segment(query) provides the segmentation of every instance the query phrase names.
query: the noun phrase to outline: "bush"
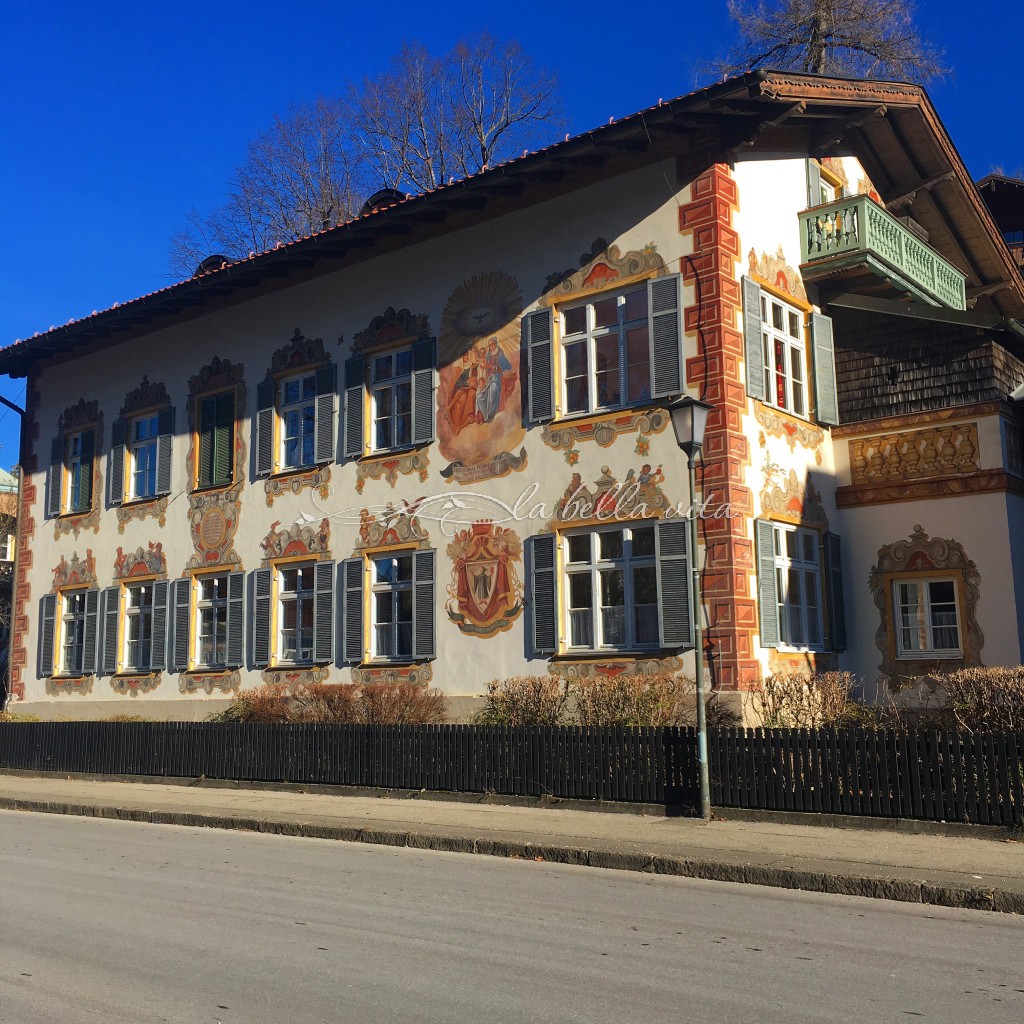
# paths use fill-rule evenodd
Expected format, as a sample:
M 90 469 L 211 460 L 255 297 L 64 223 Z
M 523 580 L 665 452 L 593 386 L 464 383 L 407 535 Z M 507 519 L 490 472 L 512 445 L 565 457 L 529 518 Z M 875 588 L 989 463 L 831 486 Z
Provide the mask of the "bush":
M 833 671 L 810 674 L 797 672 L 772 674 L 764 679 L 759 690 L 752 691 L 749 698 L 753 710 L 765 728 L 800 728 L 839 727 L 847 725 L 868 724 L 862 720 L 868 718 L 865 705 L 857 704 L 852 697 L 855 681 L 852 673 Z
M 0 710 L 0 723 L 14 723 L 37 722 L 41 721 L 40 716 L 30 713 L 18 713 L 7 710 Z
M 372 725 L 438 724 L 445 721 L 447 712 L 447 701 L 441 690 L 408 684 L 397 684 L 391 685 L 375 684 L 361 688 L 359 707 L 361 723 Z
M 289 711 L 289 721 L 311 723 L 328 723 L 353 724 L 359 721 L 359 688 L 351 684 L 311 684 L 298 688 L 292 700 Z
M 513 726 L 556 725 L 565 724 L 568 699 L 567 689 L 561 679 L 550 676 L 517 676 L 502 680 L 494 680 L 487 684 L 487 693 L 484 707 L 472 715 L 473 723 Z
M 937 677 L 936 682 L 945 695 L 945 706 L 954 727 L 966 732 L 1024 732 L 1024 666 L 1010 667 L 972 667 L 953 671 Z
M 281 684 L 266 684 L 250 690 L 242 690 L 235 694 L 226 708 L 210 716 L 209 721 L 217 722 L 279 723 L 289 721 L 288 687 Z
M 574 680 L 569 686 L 576 705 L 576 719 L 580 725 L 606 726 L 661 726 L 694 727 L 698 724 L 695 682 L 687 677 L 662 674 L 648 676 L 626 674 L 618 676 Z M 705 711 L 707 723 L 711 727 L 739 724 L 740 719 L 736 712 L 720 701 L 716 692 L 705 696 Z

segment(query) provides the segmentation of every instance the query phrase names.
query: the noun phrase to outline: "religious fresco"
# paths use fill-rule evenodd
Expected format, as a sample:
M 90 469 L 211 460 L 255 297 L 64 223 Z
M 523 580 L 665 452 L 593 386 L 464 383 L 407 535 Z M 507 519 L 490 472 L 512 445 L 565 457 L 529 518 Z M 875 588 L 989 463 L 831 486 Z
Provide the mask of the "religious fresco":
M 610 523 L 620 519 L 637 519 L 662 514 L 672 506 L 660 486 L 664 480 L 664 473 L 660 464 L 654 469 L 650 463 L 643 463 L 638 471 L 631 467 L 621 482 L 611 475 L 609 467 L 604 466 L 600 477 L 591 485 L 585 484 L 580 472 L 574 472 L 562 497 L 555 503 L 553 525 L 578 521 L 602 520 Z
M 126 552 L 119 546 L 115 555 L 113 575 L 114 579 L 127 579 L 143 576 L 165 576 L 167 571 L 166 560 L 161 542 L 149 542 L 147 548 L 139 547 L 133 552 Z
M 73 553 L 70 562 L 62 555 L 58 564 L 53 570 L 53 583 L 52 592 L 56 593 L 59 589 L 69 587 L 98 587 L 96 564 L 92 549 L 87 549 L 84 560 L 80 558 L 77 552 Z
M 98 534 L 104 491 L 101 464 L 103 417 L 97 400 L 87 402 L 81 397 L 76 404 L 65 409 L 58 420 L 58 434 L 62 435 L 68 432 L 91 427 L 95 430 L 93 469 L 92 507 L 89 511 L 81 513 L 63 514 L 54 519 L 54 540 L 58 540 L 63 535 L 73 534 L 76 540 L 82 531 L 88 529 Z
M 450 463 L 440 472 L 443 479 L 463 484 L 502 476 L 526 466 L 526 449 L 520 447 L 526 432 L 522 420 L 522 390 L 520 372 L 520 318 L 523 302 L 517 279 L 502 271 L 490 271 L 466 280 L 454 290 L 443 309 L 438 350 L 437 433 L 440 452 Z
M 188 560 L 182 575 L 187 575 L 191 570 L 209 567 L 243 568 L 241 559 L 232 546 L 238 527 L 241 504 L 240 497 L 247 477 L 246 448 L 240 428 L 246 414 L 246 385 L 243 365 L 215 356 L 212 361 L 189 380 L 187 407 L 190 437 L 190 446 L 187 462 L 189 482 L 196 479 L 198 453 L 196 448 L 200 397 L 211 392 L 233 389 L 235 396 L 234 467 L 231 484 L 223 488 L 213 488 L 189 492 L 189 523 L 194 553 Z
M 275 521 L 260 544 L 264 556 L 261 564 L 263 568 L 269 568 L 273 559 L 316 555 L 319 561 L 330 560 L 330 523 L 328 518 L 324 518 L 317 526 L 307 523 L 297 523 L 279 530 L 280 521 Z
M 229 694 L 238 692 L 241 684 L 241 673 L 238 669 L 227 672 L 196 672 L 179 674 L 179 692 L 184 695 L 192 695 L 203 692 L 210 696 L 215 692 Z
M 516 566 L 522 559 L 522 541 L 514 530 L 501 527 L 488 521 L 480 521 L 456 533 L 446 550 L 453 563 L 452 580 L 448 587 L 447 615 L 465 635 L 486 638 L 509 629 L 522 612 L 523 587 Z

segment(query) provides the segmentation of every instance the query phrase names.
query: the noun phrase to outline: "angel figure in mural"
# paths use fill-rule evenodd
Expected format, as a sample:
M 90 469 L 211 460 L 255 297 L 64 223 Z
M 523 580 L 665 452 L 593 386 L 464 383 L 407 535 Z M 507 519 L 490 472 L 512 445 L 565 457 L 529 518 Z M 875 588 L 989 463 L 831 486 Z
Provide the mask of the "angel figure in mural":
M 488 341 L 485 351 L 481 346 L 481 351 L 484 373 L 483 387 L 478 391 L 476 402 L 477 422 L 490 423 L 502 408 L 515 383 L 515 375 L 510 362 L 500 347 L 495 336 Z

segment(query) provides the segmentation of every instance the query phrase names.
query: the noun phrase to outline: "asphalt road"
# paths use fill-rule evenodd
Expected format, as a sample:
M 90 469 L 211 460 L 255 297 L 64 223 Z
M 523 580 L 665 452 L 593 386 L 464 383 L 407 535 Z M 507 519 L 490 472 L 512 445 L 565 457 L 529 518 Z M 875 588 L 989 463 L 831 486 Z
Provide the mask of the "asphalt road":
M 1024 1018 L 1024 918 L 613 871 L 285 837 L 0 811 L 0 1020 L 11 1024 L 197 1022 L 233 1024 L 303 1024 L 307 1022 L 526 1022 L 766 1024 L 924 1022 L 1019 1024 Z

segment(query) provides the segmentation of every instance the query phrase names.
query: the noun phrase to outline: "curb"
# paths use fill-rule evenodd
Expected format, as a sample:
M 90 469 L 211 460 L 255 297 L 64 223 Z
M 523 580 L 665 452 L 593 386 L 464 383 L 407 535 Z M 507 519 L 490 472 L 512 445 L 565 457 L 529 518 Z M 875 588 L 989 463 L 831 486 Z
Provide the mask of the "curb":
M 279 835 L 472 854 L 695 878 L 940 906 L 1024 915 L 1024 892 L 893 879 L 880 879 L 648 854 L 431 834 L 425 833 L 193 813 L 100 806 L 0 797 L 0 809 L 71 815 L 150 823 L 247 831 Z

